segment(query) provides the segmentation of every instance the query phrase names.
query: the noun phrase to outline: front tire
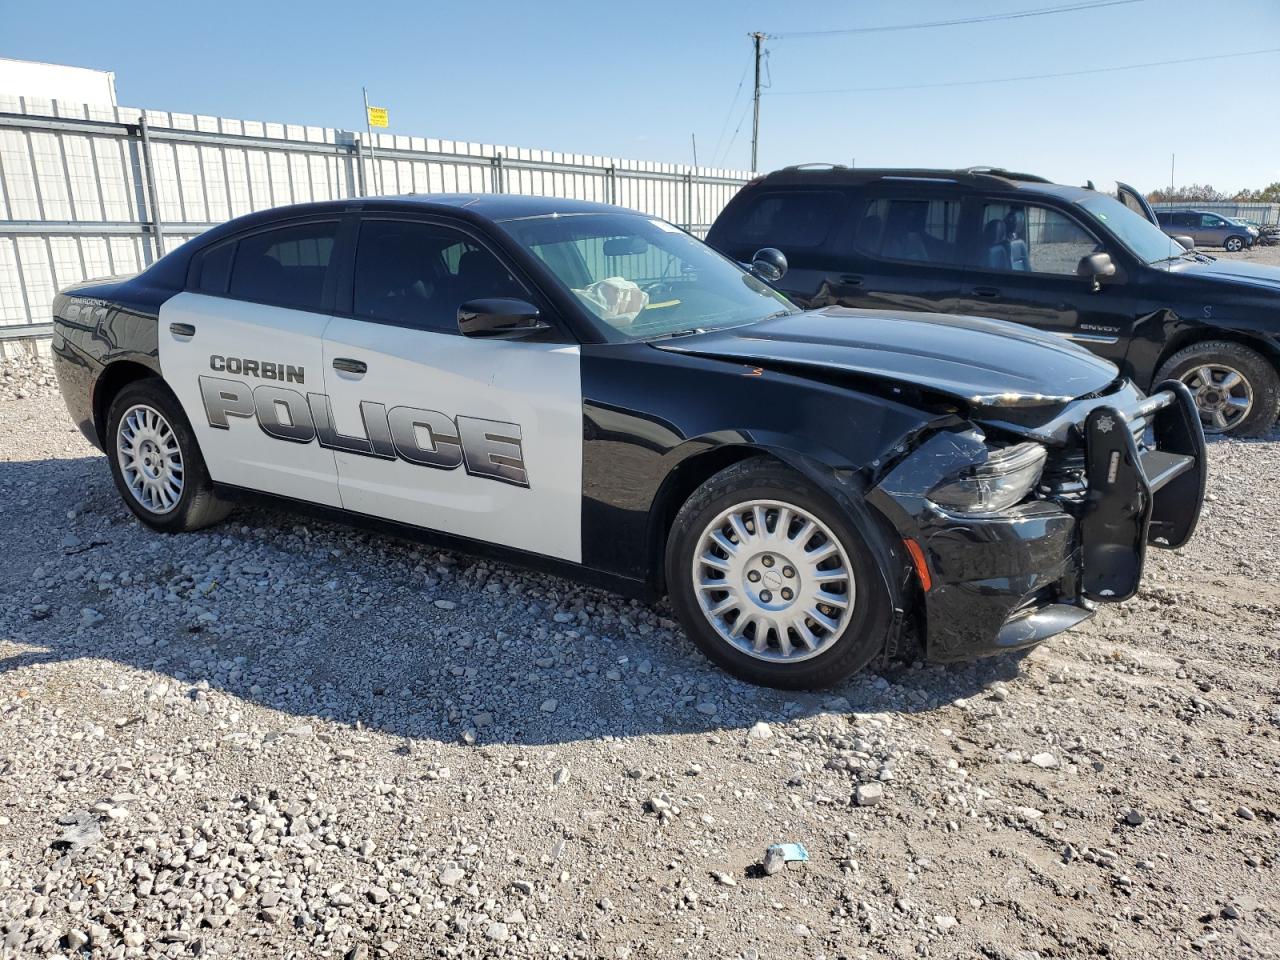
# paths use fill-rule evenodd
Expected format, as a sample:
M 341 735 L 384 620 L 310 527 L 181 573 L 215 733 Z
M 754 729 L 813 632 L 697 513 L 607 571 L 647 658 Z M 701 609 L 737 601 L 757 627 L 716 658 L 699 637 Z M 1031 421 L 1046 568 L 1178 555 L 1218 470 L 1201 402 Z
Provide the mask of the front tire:
M 671 602 L 687 633 L 707 657 L 735 676 L 750 683 L 786 689 L 808 689 L 832 686 L 860 670 L 885 648 L 892 610 L 871 550 L 845 513 L 830 497 L 800 474 L 770 459 L 757 457 L 735 464 L 714 475 L 687 500 L 675 518 L 666 550 L 666 573 Z
M 116 486 L 127 506 L 143 523 L 161 532 L 173 533 L 195 530 L 221 521 L 231 511 L 231 505 L 217 497 L 190 424 L 169 390 L 159 380 L 143 380 L 126 385 L 110 404 L 106 434 L 107 452 Z
M 1249 347 L 1230 341 L 1205 341 L 1186 347 L 1169 358 L 1156 375 L 1155 383 L 1174 378 L 1186 384 L 1195 398 L 1206 433 L 1251 437 L 1264 435 L 1272 429 L 1280 413 L 1280 376 L 1270 360 Z
M 1223 242 L 1224 249 L 1229 252 L 1239 252 L 1244 248 L 1245 244 L 1244 238 L 1237 236 L 1230 236 Z

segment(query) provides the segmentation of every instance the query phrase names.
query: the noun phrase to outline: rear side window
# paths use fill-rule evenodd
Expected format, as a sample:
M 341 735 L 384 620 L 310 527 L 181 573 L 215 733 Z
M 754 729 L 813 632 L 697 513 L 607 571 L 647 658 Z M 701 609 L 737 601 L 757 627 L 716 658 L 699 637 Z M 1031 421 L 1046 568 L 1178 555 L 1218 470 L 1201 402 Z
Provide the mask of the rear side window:
M 339 226 L 335 220 L 302 224 L 264 231 L 241 238 L 236 246 L 227 293 L 233 298 L 303 310 L 318 310 L 322 308 L 324 286 Z
M 230 241 L 210 247 L 201 254 L 199 273 L 198 289 L 204 292 L 219 294 L 225 294 L 228 290 L 232 265 L 236 247 L 236 241 Z
M 361 223 L 357 248 L 354 278 L 354 314 L 359 318 L 443 333 L 458 334 L 457 318 L 459 306 L 470 300 L 497 297 L 528 299 L 529 294 L 493 254 L 460 231 L 430 223 L 371 219 Z
M 773 246 L 783 250 L 813 248 L 822 245 L 845 202 L 844 195 L 834 191 L 794 191 L 765 193 L 756 196 L 750 200 L 739 221 L 736 242 L 752 247 Z
M 882 259 L 949 265 L 962 263 L 958 242 L 961 205 L 960 200 L 879 198 L 867 205 L 855 225 L 854 244 L 860 251 Z

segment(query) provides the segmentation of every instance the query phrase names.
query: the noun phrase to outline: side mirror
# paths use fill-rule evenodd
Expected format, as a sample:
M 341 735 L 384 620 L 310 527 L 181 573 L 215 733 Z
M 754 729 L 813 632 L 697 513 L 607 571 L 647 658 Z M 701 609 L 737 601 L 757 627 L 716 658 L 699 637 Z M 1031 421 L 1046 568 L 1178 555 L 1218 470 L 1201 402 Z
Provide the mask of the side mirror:
M 776 248 L 767 247 L 759 250 L 753 255 L 750 270 L 761 280 L 770 283 L 780 280 L 788 270 L 788 263 L 784 254 Z
M 1077 275 L 1092 280 L 1094 293 L 1100 291 L 1100 278 L 1114 276 L 1117 272 L 1116 267 L 1109 253 L 1103 252 L 1096 252 L 1082 258 L 1077 267 Z
M 1195 251 L 1195 242 L 1192 237 L 1183 235 L 1173 237 L 1174 241 L 1180 244 L 1185 249 L 1188 251 Z
M 549 325 L 541 320 L 539 310 L 531 304 L 523 300 L 508 298 L 485 298 L 468 301 L 458 308 L 458 329 L 464 336 L 480 338 L 509 338 L 523 336 L 536 331 L 548 329 Z

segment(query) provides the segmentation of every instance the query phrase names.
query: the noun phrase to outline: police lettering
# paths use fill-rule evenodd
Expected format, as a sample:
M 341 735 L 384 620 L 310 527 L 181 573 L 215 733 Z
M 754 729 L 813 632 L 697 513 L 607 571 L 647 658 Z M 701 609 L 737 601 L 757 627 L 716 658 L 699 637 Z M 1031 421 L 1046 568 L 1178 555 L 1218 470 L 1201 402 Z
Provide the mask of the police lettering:
M 235 418 L 255 420 L 262 431 L 274 439 L 299 443 L 317 442 L 321 447 L 387 460 L 399 460 L 429 468 L 451 470 L 462 466 L 467 474 L 528 488 L 529 483 L 523 455 L 521 427 L 517 424 L 465 416 L 452 417 L 437 411 L 401 406 L 388 409 L 381 403 L 362 401 L 359 406 L 364 435 L 343 435 L 335 425 L 330 397 L 322 393 L 301 393 L 283 386 L 263 384 L 253 388 L 246 382 L 200 375 L 199 385 L 209 425 L 217 429 L 230 429 L 230 421 Z M 233 359 L 243 367 L 255 361 L 216 357 L 230 372 Z
M 212 355 L 210 359 L 210 370 L 221 373 L 241 374 L 263 379 L 299 383 L 304 383 L 304 367 L 289 365 L 269 361 Z

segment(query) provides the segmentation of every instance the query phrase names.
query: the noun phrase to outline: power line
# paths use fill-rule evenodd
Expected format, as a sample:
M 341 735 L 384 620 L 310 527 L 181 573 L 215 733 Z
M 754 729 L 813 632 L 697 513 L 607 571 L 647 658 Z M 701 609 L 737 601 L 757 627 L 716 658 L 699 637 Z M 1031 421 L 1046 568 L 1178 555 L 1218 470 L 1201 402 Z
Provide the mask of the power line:
M 769 35 L 769 39 L 810 39 L 833 36 L 913 30 L 1021 19 L 1095 9 L 1141 2 L 1141 0 L 1086 0 L 1088 1 L 1006 13 L 933 21 L 840 29 L 806 31 Z
M 744 66 L 732 99 L 728 108 L 714 146 L 711 152 L 712 163 L 714 164 L 733 113 L 744 84 L 747 73 L 751 67 L 748 61 Z
M 971 80 L 963 80 L 902 85 L 784 91 L 769 91 L 769 96 L 790 96 L 899 91 L 993 84 L 1060 78 L 1142 69 L 1156 67 L 1279 53 L 1280 48 L 1269 48 L 1259 50 L 1157 61 L 1117 66 L 1051 73 Z

